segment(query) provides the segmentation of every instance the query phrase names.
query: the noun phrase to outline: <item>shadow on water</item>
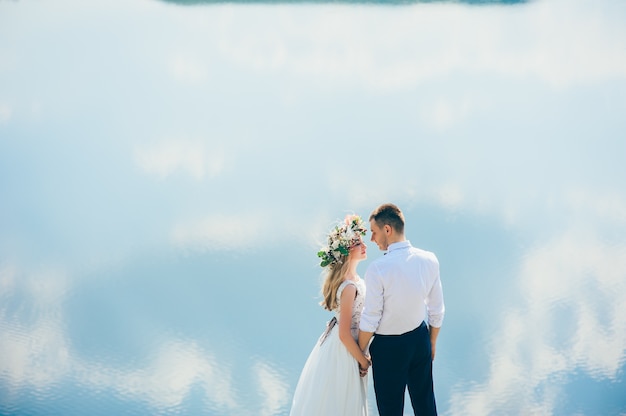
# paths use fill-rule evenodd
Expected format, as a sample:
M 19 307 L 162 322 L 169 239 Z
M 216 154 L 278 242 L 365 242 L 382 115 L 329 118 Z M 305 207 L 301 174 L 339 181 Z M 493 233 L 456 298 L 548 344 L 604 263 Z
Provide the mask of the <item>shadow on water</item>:
M 529 2 L 529 0 L 159 0 L 163 2 L 184 6 L 222 4 L 228 3 L 235 4 L 338 4 L 357 5 L 362 4 L 388 6 L 406 5 L 434 3 L 455 3 L 480 6 L 483 5 L 509 5 L 524 4 Z

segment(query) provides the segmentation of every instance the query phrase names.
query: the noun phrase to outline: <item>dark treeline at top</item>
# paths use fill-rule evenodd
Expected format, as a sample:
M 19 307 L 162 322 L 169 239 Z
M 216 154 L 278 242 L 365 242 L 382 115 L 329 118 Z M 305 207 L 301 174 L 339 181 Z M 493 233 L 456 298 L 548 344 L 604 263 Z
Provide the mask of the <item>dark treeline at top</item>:
M 255 4 L 355 4 L 390 5 L 407 5 L 423 3 L 456 3 L 472 5 L 511 5 L 527 3 L 530 0 L 158 0 L 168 3 L 184 6 L 201 5 L 222 4 L 226 3 Z

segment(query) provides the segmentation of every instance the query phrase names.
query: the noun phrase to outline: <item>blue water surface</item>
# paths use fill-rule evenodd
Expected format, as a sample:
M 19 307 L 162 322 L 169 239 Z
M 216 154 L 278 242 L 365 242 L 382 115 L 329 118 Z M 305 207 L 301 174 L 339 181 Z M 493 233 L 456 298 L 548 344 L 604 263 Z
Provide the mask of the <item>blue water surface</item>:
M 366 217 L 379 203 L 394 202 L 404 210 L 410 242 L 438 254 L 447 310 L 434 365 L 435 388 L 440 415 L 624 415 L 626 411 L 626 172 L 626 3 L 617 0 L 577 1 L 106 1 L 63 0 L 56 2 L 0 1 L 0 415 L 286 415 L 303 363 L 331 315 L 319 306 L 321 274 L 316 252 L 333 223 L 352 212 Z M 359 274 L 382 253 L 371 243 Z M 370 414 L 377 414 L 370 382 Z

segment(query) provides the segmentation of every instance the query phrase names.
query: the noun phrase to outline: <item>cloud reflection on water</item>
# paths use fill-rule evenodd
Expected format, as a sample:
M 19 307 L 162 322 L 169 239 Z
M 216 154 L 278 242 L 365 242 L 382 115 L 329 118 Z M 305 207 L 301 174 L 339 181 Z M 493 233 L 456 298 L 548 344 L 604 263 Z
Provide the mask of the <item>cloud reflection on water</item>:
M 451 399 L 451 414 L 500 414 L 522 409 L 529 414 L 554 414 L 569 394 L 565 389 L 565 381 L 569 374 L 579 371 L 597 380 L 619 381 L 626 361 L 626 286 L 624 278 L 626 267 L 626 244 L 612 245 L 594 235 L 572 233 L 560 236 L 528 251 L 524 257 L 516 287 L 522 294 L 524 302 L 497 313 L 498 329 L 487 342 L 490 356 L 490 370 L 486 381 L 457 388 Z M 566 310 L 566 315 L 558 313 L 559 309 Z
M 189 175 L 196 180 L 211 179 L 218 175 L 223 171 L 225 162 L 225 155 L 218 149 L 214 148 L 206 149 L 205 146 L 209 144 L 199 140 L 193 141 L 187 141 L 182 139 L 159 143 L 149 148 L 137 149 L 135 152 L 135 159 L 137 164 L 141 170 L 148 174 L 154 174 L 163 179 L 179 170 Z
M 351 88 L 356 84 L 379 91 L 391 91 L 414 87 L 436 79 L 446 78 L 456 73 L 488 75 L 521 80 L 537 79 L 556 89 L 624 77 L 626 70 L 626 57 L 614 52 L 626 46 L 624 28 L 619 24 L 620 14 L 611 14 L 611 5 L 588 11 L 583 5 L 567 2 L 567 8 L 557 1 L 542 1 L 522 7 L 506 8 L 463 8 L 429 4 L 405 8 L 399 14 L 396 9 L 336 7 L 326 13 L 312 13 L 305 17 L 295 14 L 268 14 L 262 19 L 255 19 L 256 9 L 234 11 L 228 8 L 208 10 L 222 14 L 217 25 L 219 36 L 219 52 L 228 60 L 256 72 L 273 72 L 341 82 L 338 88 Z M 445 34 L 441 34 L 441 26 L 446 28 Z M 251 30 L 239 30 L 243 26 Z
M 156 349 L 149 356 L 118 366 L 104 358 L 81 356 L 67 333 L 64 300 L 73 291 L 64 273 L 45 271 L 31 274 L 13 265 L 5 265 L 0 270 L 0 284 L 4 306 L 0 312 L 0 348 L 1 412 L 11 409 L 23 409 L 20 396 L 25 390 L 33 389 L 39 398 L 30 410 L 46 410 L 45 391 L 53 398 L 60 386 L 72 384 L 95 391 L 107 391 L 129 402 L 143 402 L 160 414 L 172 411 L 178 412 L 196 386 L 202 387 L 204 411 L 226 414 L 257 415 L 273 415 L 289 401 L 289 394 L 286 382 L 273 365 L 258 357 L 251 362 L 248 376 L 257 380 L 257 393 L 261 400 L 259 404 L 246 402 L 236 384 L 241 383 L 228 364 L 192 339 L 171 337 L 153 345 Z M 83 409 L 77 403 L 71 412 L 88 411 L 92 414 L 108 414 L 107 406 L 100 412 L 88 405 Z M 122 414 L 132 414 L 132 406 Z M 16 300 L 20 304 L 12 305 Z

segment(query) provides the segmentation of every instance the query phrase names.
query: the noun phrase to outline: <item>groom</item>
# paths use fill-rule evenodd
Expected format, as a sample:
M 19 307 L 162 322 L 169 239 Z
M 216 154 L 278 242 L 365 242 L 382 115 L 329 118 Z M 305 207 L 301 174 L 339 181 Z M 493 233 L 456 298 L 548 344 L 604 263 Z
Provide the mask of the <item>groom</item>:
M 372 374 L 378 410 L 381 416 L 399 416 L 403 414 L 405 389 L 408 390 L 415 415 L 437 415 L 433 386 L 432 363 L 435 355 L 436 341 L 444 315 L 444 305 L 438 260 L 433 253 L 413 247 L 404 235 L 404 216 L 398 207 L 392 204 L 382 204 L 370 215 L 371 239 L 382 251 L 387 250 L 384 256 L 371 263 L 365 274 L 366 290 L 365 303 L 360 322 L 359 346 L 364 351 L 369 347 L 372 363 Z

